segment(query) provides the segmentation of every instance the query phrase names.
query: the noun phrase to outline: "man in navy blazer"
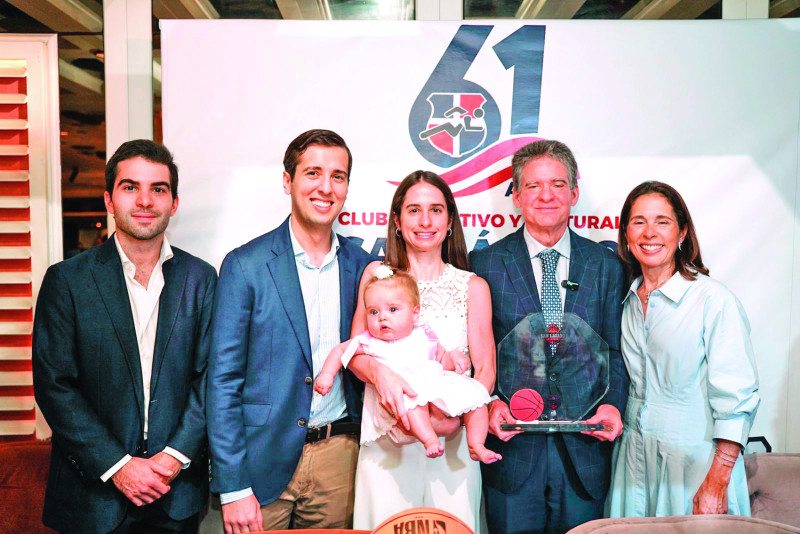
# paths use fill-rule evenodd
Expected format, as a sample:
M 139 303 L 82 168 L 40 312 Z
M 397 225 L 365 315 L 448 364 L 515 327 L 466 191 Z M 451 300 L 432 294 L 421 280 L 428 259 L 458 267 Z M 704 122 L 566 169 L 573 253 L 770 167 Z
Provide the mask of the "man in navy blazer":
M 352 162 L 349 150 L 340 135 L 326 130 L 312 130 L 299 135 L 285 151 L 283 181 L 284 191 L 291 196 L 292 215 L 274 230 L 228 253 L 222 265 L 215 303 L 208 390 L 208 424 L 212 469 L 212 491 L 220 494 L 226 533 L 293 528 L 349 528 L 352 523 L 355 466 L 358 452 L 362 384 L 348 371 L 339 374 L 330 393 L 323 397 L 313 392 L 313 382 L 331 348 L 349 337 L 362 270 L 373 258 L 350 240 L 332 232 L 332 226 L 346 199 Z
M 558 251 L 555 275 L 563 312 L 578 315 L 609 345 L 610 386 L 588 422 L 611 424 L 611 430 L 594 432 L 590 435 L 564 433 L 555 435 L 521 434 L 501 430 L 500 423 L 514 422 L 505 397 L 490 404 L 490 432 L 487 446 L 503 456 L 504 461 L 482 466 L 488 525 L 491 534 L 534 532 L 562 533 L 579 524 L 602 516 L 604 502 L 610 479 L 612 442 L 622 431 L 621 415 L 627 399 L 629 380 L 620 351 L 620 326 L 624 279 L 620 262 L 611 250 L 579 236 L 568 229 L 570 208 L 578 201 L 577 164 L 569 148 L 561 142 L 541 140 L 522 147 L 512 159 L 514 205 L 522 210 L 524 227 L 487 248 L 470 253 L 471 268 L 488 282 L 492 296 L 494 337 L 498 343 L 529 314 L 542 312 L 541 300 L 543 266 L 538 253 L 548 249 Z M 547 378 L 556 386 L 567 378 L 550 372 Z M 516 362 L 504 361 L 501 354 L 497 363 L 498 373 Z M 577 284 L 577 289 L 566 290 L 561 283 L 564 279 Z
M 124 143 L 107 163 L 105 205 L 116 221 L 117 232 L 102 245 L 48 268 L 38 295 L 33 334 L 33 373 L 35 398 L 53 432 L 51 460 L 42 521 L 49 527 L 68 533 L 196 532 L 198 512 L 208 499 L 208 468 L 204 404 L 211 315 L 217 273 L 210 265 L 168 244 L 164 231 L 178 206 L 178 171 L 167 148 L 150 141 L 141 140 Z

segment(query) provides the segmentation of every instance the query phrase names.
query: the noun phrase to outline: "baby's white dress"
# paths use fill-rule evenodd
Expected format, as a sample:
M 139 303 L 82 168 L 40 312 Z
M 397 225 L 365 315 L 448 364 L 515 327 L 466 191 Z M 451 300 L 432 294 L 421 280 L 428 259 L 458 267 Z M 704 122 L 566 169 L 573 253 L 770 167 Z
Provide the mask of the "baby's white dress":
M 342 362 L 346 367 L 360 344 L 366 353 L 376 358 L 403 378 L 417 394 L 416 398 L 405 396 L 406 411 L 429 403 L 434 404 L 447 415 L 455 417 L 489 403 L 490 398 L 484 386 L 475 379 L 444 369 L 435 357 L 438 340 L 431 330 L 426 327 L 415 327 L 409 335 L 398 340 L 386 341 L 375 338 L 366 332 L 353 338 L 342 356 Z M 378 396 L 374 388 L 366 388 L 362 415 L 361 444 L 369 444 L 390 432 L 397 422 L 378 402 Z

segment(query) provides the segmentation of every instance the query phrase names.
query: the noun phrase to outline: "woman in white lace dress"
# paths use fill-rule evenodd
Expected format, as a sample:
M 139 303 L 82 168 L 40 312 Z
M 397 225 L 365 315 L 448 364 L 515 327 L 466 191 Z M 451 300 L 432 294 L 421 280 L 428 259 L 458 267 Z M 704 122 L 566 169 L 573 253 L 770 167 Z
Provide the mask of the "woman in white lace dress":
M 404 179 L 398 187 L 392 201 L 386 249 L 386 263 L 395 268 L 407 271 L 417 279 L 421 300 L 420 322 L 432 329 L 445 349 L 465 352 L 472 360 L 473 376 L 491 393 L 495 378 L 495 348 L 491 325 L 491 297 L 486 282 L 468 271 L 468 256 L 455 201 L 447 184 L 437 175 L 430 172 L 416 171 Z M 399 424 L 392 432 L 360 450 L 356 475 L 354 528 L 371 530 L 389 516 L 411 507 L 428 506 L 443 509 L 457 516 L 476 532 L 481 531 L 481 480 L 479 464 L 470 458 L 464 432 L 459 420 L 431 413 L 435 428 L 442 437 L 445 453 L 437 458 L 427 458 L 422 444 L 399 431 L 400 426 L 408 427 L 402 395 L 415 393 L 399 376 L 372 358 L 357 355 L 348 366 L 372 388 L 376 388 L 383 407 L 398 418 Z M 366 316 L 361 295 L 353 323 L 353 334 L 366 330 Z M 372 276 L 379 263 L 375 262 L 365 269 L 361 288 Z

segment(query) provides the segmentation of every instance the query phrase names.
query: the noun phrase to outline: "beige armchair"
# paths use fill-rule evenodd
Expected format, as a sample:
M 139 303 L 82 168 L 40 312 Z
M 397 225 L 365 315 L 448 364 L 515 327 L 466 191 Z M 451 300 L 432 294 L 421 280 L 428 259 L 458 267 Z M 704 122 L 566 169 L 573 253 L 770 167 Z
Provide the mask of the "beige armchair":
M 800 527 L 800 454 L 757 453 L 744 456 L 749 489 L 752 515 L 754 517 Z
M 664 534 L 800 534 L 800 529 L 789 525 L 763 519 L 726 515 L 700 515 L 698 516 L 683 516 L 601 519 L 589 522 L 570 530 L 568 534 L 622 534 L 631 533 Z
M 689 533 L 733 534 L 738 533 L 800 533 L 800 454 L 757 453 L 744 456 L 750 496 L 752 518 L 724 515 L 663 517 L 659 518 L 615 518 L 592 521 L 570 530 L 568 534 L 644 532 L 660 534 Z

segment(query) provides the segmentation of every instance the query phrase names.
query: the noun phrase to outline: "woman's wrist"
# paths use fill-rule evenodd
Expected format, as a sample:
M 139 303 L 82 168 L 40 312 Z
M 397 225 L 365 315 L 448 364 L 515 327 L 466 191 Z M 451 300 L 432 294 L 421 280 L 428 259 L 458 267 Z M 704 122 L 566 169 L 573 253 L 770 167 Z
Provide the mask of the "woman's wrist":
M 707 476 L 708 482 L 719 486 L 723 486 L 727 487 L 730 481 L 734 464 L 722 461 L 716 454 L 714 460 Z
M 738 457 L 738 453 L 735 455 L 721 449 L 717 448 L 715 451 L 715 457 L 724 465 L 728 465 L 732 468 L 735 464 Z
M 715 447 L 712 469 L 720 478 L 720 483 L 727 484 L 730 479 L 731 473 L 737 461 L 742 448 L 740 444 L 727 440 L 716 440 L 716 449 Z

